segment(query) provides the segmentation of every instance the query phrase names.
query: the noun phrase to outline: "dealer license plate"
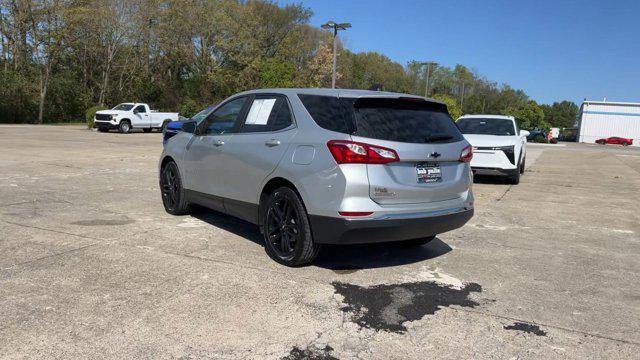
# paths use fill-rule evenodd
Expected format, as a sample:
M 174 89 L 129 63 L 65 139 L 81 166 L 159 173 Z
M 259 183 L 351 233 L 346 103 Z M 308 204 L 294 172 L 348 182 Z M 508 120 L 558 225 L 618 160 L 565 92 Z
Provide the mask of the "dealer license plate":
M 442 177 L 440 165 L 437 163 L 422 163 L 416 165 L 417 177 L 417 183 L 432 183 L 441 181 Z

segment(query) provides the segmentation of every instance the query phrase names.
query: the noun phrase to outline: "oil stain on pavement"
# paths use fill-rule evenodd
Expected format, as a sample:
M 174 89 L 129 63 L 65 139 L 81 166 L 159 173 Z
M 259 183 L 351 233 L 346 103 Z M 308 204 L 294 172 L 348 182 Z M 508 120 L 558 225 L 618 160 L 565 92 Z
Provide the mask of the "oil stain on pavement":
M 330 354 L 334 349 L 330 346 L 327 345 L 325 348 L 321 349 L 312 348 L 302 349 L 298 347 L 294 347 L 287 356 L 283 357 L 282 360 L 340 360 Z
M 332 282 L 335 292 L 343 296 L 346 305 L 340 309 L 344 312 L 352 313 L 352 320 L 362 327 L 399 333 L 408 331 L 403 322 L 418 320 L 427 315 L 432 315 L 441 308 L 453 305 L 473 308 L 481 304 L 468 297 L 473 292 L 481 292 L 482 288 L 479 284 L 473 283 L 465 284 L 461 289 L 430 281 L 424 281 L 399 284 L 381 285 L 366 287 L 340 282 Z
M 537 336 L 545 336 L 548 334 L 537 325 L 520 322 L 516 322 L 513 324 L 508 326 L 504 326 L 504 329 L 520 331 L 533 334 Z

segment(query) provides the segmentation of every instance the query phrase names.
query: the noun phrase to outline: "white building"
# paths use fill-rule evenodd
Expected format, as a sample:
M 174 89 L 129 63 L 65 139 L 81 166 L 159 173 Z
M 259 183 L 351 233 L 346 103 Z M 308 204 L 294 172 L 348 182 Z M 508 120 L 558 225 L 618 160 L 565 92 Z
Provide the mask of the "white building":
M 581 107 L 578 123 L 579 130 L 578 135 L 578 142 L 593 143 L 598 139 L 605 138 L 613 136 L 627 138 L 633 138 L 633 146 L 640 146 L 640 103 L 631 103 L 600 101 L 584 101 Z

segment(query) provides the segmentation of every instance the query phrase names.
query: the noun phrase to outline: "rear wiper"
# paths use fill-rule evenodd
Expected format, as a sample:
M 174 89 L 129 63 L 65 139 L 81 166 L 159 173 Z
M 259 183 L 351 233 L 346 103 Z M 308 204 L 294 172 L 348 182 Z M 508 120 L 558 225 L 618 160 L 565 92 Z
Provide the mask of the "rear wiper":
M 425 142 L 430 143 L 438 141 L 448 140 L 453 139 L 453 136 L 452 135 L 442 134 L 435 134 L 433 135 L 429 135 L 425 138 Z

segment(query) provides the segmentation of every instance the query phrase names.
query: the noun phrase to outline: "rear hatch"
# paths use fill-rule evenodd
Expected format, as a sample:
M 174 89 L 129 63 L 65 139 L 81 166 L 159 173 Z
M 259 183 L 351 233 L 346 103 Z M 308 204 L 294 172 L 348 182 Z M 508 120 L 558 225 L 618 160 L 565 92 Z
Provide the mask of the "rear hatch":
M 355 141 L 380 146 L 394 150 L 399 157 L 399 161 L 382 164 L 366 164 L 370 189 L 369 193 L 372 200 L 381 205 L 416 204 L 439 202 L 458 199 L 468 190 L 470 181 L 467 164 L 459 161 L 463 149 L 468 145 L 448 113 L 445 105 L 418 98 L 360 98 L 353 101 L 353 119 L 355 127 L 351 137 Z

